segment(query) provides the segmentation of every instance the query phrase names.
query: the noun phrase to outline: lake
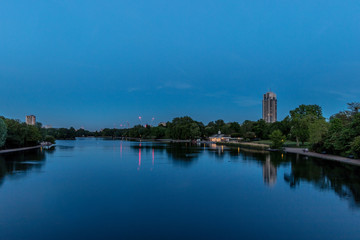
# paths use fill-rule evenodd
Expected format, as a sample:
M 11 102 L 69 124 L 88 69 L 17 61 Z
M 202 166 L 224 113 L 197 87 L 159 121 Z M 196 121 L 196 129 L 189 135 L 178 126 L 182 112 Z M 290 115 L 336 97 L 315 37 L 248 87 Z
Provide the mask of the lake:
M 95 138 L 80 138 L 75 141 L 58 141 L 55 150 L 36 150 L 18 153 L 0 155 L 0 239 L 10 240 L 15 239 L 190 239 L 355 239 L 360 239 L 360 168 L 339 163 L 290 154 L 270 153 L 211 145 L 169 144 L 146 142 L 133 142 Z

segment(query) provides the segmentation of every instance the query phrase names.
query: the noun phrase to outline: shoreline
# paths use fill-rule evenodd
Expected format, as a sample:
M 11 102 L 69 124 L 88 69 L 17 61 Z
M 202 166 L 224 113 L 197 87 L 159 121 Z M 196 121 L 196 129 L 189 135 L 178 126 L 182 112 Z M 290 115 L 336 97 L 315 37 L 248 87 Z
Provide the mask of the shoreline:
M 42 145 L 38 145 L 36 146 L 28 147 L 18 148 L 10 149 L 0 150 L 0 154 L 7 153 L 16 152 L 30 150 L 40 148 L 42 147 Z
M 284 148 L 284 152 L 287 153 L 291 153 L 298 154 L 306 156 L 319 158 L 321 159 L 339 162 L 353 165 L 358 166 L 360 166 L 360 159 L 352 159 L 335 155 L 325 154 L 318 153 L 312 152 L 304 152 L 304 149 L 302 148 Z

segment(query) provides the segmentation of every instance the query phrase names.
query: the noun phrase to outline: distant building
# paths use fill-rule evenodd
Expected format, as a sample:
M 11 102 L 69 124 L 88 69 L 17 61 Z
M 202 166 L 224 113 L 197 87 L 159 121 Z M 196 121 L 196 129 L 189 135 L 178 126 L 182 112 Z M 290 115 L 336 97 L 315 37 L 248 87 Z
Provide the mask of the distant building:
M 36 123 L 36 117 L 33 115 L 30 115 L 26 116 L 26 124 L 31 125 L 35 125 Z
M 263 120 L 268 123 L 273 123 L 277 121 L 277 97 L 275 93 L 271 92 L 267 92 L 263 97 L 263 108 L 262 106 L 263 114 Z
M 218 133 L 218 134 L 213 135 L 209 137 L 209 140 L 212 142 L 229 142 L 231 137 L 223 134 L 222 135 L 220 130 Z
M 160 126 L 166 127 L 167 123 L 166 125 L 166 122 L 161 122 L 157 125 Z
M 45 125 L 43 126 L 42 127 L 42 128 L 47 129 L 51 129 L 52 127 L 52 125 Z

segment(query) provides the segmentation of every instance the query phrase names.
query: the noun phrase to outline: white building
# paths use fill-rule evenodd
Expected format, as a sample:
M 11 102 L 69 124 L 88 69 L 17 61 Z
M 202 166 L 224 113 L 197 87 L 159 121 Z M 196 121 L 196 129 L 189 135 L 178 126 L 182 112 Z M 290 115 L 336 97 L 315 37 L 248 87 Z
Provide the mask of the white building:
M 219 131 L 218 134 L 213 135 L 209 137 L 209 140 L 212 142 L 229 142 L 231 137 L 224 134 L 221 134 L 221 131 Z

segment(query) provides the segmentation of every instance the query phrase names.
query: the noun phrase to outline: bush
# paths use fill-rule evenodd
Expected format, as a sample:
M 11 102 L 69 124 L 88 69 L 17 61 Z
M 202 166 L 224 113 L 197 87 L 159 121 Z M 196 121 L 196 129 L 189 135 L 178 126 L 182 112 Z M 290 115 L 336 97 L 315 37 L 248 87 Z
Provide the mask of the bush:
M 46 135 L 44 139 L 45 142 L 49 142 L 53 144 L 55 144 L 55 140 L 56 141 L 55 137 L 54 137 L 50 135 Z
M 0 149 L 3 145 L 4 146 L 6 140 L 7 132 L 7 127 L 4 121 L 0 118 Z
M 354 155 L 356 158 L 360 158 L 360 136 L 357 136 L 357 138 L 356 136 L 351 144 L 351 150 Z
M 231 134 L 232 139 L 233 138 L 237 138 L 242 137 L 242 134 L 240 133 L 235 133 Z
M 282 148 L 285 141 L 285 137 L 280 130 L 275 130 L 275 132 L 274 130 L 270 136 L 270 138 L 272 142 L 271 148 L 275 149 L 279 149 Z
M 256 138 L 256 134 L 253 132 L 246 132 L 244 136 L 246 139 L 252 140 L 252 139 Z

